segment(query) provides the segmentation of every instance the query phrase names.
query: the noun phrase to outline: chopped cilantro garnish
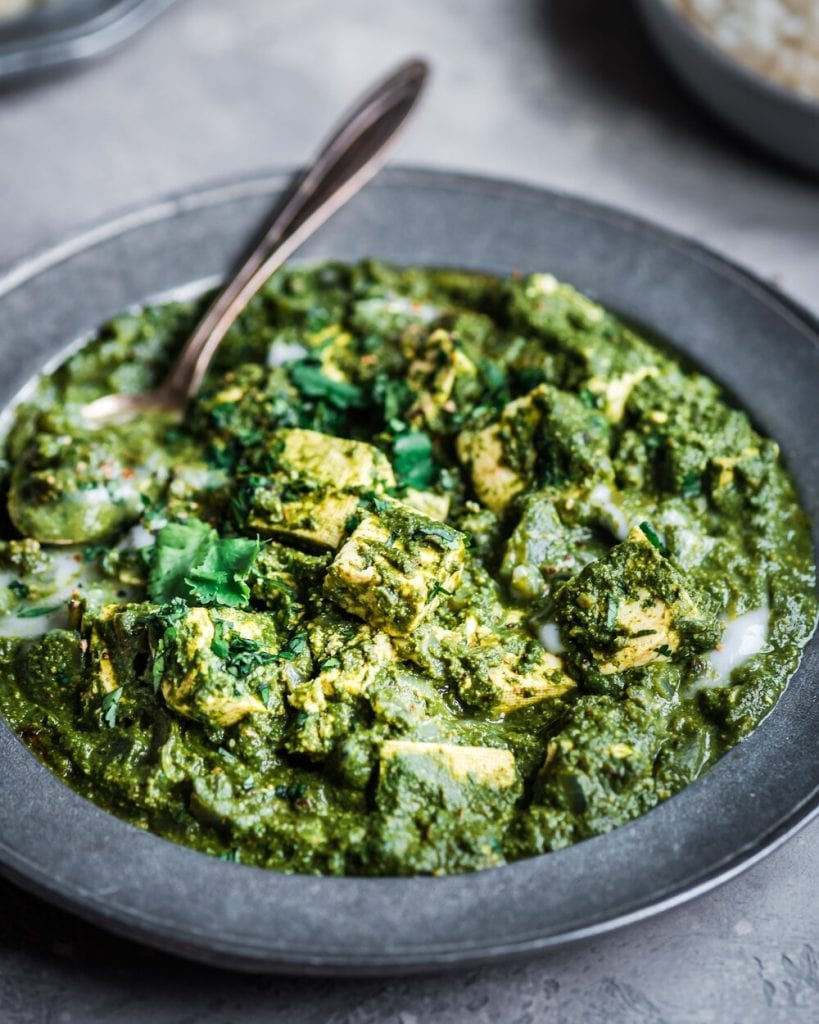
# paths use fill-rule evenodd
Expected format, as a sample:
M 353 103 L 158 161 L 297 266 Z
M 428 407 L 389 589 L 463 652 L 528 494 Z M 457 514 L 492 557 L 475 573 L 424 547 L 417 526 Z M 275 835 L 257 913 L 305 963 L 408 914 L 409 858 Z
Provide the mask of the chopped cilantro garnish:
M 306 631 L 300 631 L 293 635 L 289 640 L 283 649 L 278 652 L 274 657 L 278 660 L 293 660 L 307 649 L 308 635 Z
M 177 634 L 176 625 L 184 618 L 188 611 L 188 606 L 182 598 L 174 598 L 172 601 L 155 611 L 140 617 L 139 622 L 147 626 L 155 626 L 164 630 L 155 648 L 153 662 L 151 668 L 151 680 L 154 693 L 158 692 L 164 675 L 166 646 L 176 640 Z
M 233 674 L 239 677 L 247 675 L 260 666 L 277 660 L 277 655 L 262 648 L 259 642 L 233 633 L 229 640 L 226 661 L 226 668 Z
M 375 379 L 373 390 L 373 400 L 382 405 L 384 421 L 393 433 L 401 433 L 409 428 L 403 418 L 405 412 L 414 399 L 414 393 L 404 379 L 391 378 L 385 374 L 378 374 Z
M 66 601 L 62 601 L 52 605 L 24 608 L 17 610 L 16 614 L 18 618 L 33 618 L 48 615 L 60 610 L 65 606 Z
M 164 637 L 158 644 L 153 663 L 151 667 L 151 680 L 153 692 L 158 693 L 163 679 L 165 664 L 165 642 Z
M 619 599 L 609 594 L 606 599 L 606 607 L 605 626 L 607 630 L 613 630 L 616 624 L 619 607 Z
M 110 728 L 116 727 L 118 708 L 124 690 L 121 686 L 113 690 L 106 693 L 102 698 L 101 707 L 105 724 Z
M 501 391 L 505 388 L 507 381 L 507 376 L 505 368 L 497 363 L 487 359 L 481 359 L 478 364 L 481 375 L 488 390 L 492 393 L 496 393 Z
M 440 582 L 435 581 L 430 589 L 428 596 L 428 601 L 430 602 L 440 595 L 452 596 L 453 591 L 446 589 Z
M 304 783 L 292 783 L 288 785 L 279 784 L 275 786 L 274 792 L 276 797 L 282 799 L 286 800 L 291 803 L 295 803 L 302 799 L 307 792 L 308 786 Z
M 293 652 L 297 654 L 303 653 L 307 647 L 308 635 L 306 631 L 300 631 L 291 638 L 288 645 Z
M 663 556 L 668 557 L 670 553 L 668 549 L 654 529 L 648 521 L 644 521 L 639 524 L 640 529 L 648 540 Z
M 290 584 L 284 580 L 272 575 L 268 575 L 264 577 L 265 586 L 278 591 L 283 594 L 292 601 L 296 601 L 298 597 L 298 591 Z
M 215 532 L 211 526 L 196 519 L 191 519 L 184 523 L 169 523 L 158 532 L 155 545 L 153 563 L 149 578 L 148 591 L 152 600 L 164 605 L 176 598 L 187 600 L 190 596 L 190 588 L 186 585 L 185 580 L 193 565 L 204 560 L 205 555 L 213 540 Z
M 665 657 L 671 657 L 672 651 L 670 647 L 666 644 L 662 644 L 655 649 L 657 653 Z
M 214 623 L 214 634 L 211 644 L 211 648 L 218 657 L 225 659 L 229 656 L 229 643 L 226 637 L 226 623 L 222 620 L 216 620 Z
M 148 587 L 150 598 L 158 603 L 167 603 L 177 598 L 206 605 L 222 605 L 237 607 L 246 605 L 250 591 L 245 581 L 259 551 L 259 541 L 246 538 L 220 538 L 215 529 L 196 519 L 190 519 L 183 523 L 171 523 L 162 528 L 157 536 Z
M 442 523 L 429 522 L 431 523 L 420 523 L 415 525 L 414 533 L 426 539 L 432 539 L 441 547 L 447 550 L 452 550 L 458 547 L 459 541 L 463 539 L 463 535 L 458 531 Z
M 327 327 L 331 322 L 331 314 L 324 308 L 320 306 L 315 306 L 310 308 L 307 314 L 306 319 L 305 327 L 308 333 L 317 333 Z
M 294 634 L 280 651 L 275 652 L 266 649 L 256 640 L 230 631 L 228 623 L 218 620 L 214 625 L 214 636 L 210 646 L 217 656 L 224 660 L 226 670 L 238 678 L 244 678 L 260 666 L 280 661 L 292 661 L 307 648 L 307 633 L 303 631 Z
M 584 406 L 589 409 L 598 409 L 598 398 L 589 388 L 585 387 L 580 389 L 579 394 L 579 399 Z
M 303 395 L 313 398 L 322 399 L 332 406 L 342 411 L 351 408 L 364 409 L 367 404 L 366 394 L 362 388 L 354 384 L 329 378 L 321 370 L 319 366 L 307 361 L 302 361 L 289 366 L 290 379 Z
M 13 594 L 20 599 L 23 600 L 30 596 L 30 587 L 22 581 L 14 578 L 8 585 Z
M 82 556 L 84 562 L 93 562 L 107 554 L 110 549 L 107 545 L 98 544 L 100 545 L 84 545 L 81 550 Z
M 369 509 L 376 513 L 383 513 L 389 511 L 390 507 L 390 503 L 382 498 L 379 498 L 373 491 L 368 491 L 361 495 L 358 501 L 358 507 Z
M 546 378 L 543 370 L 533 366 L 526 366 L 515 372 L 514 377 L 514 385 L 513 389 L 515 394 L 524 394 L 532 390 L 544 381 Z
M 165 442 L 169 444 L 175 444 L 186 440 L 186 435 L 179 427 L 169 427 L 165 432 Z
M 439 470 L 434 460 L 432 442 L 428 434 L 424 432 L 412 430 L 397 437 L 393 444 L 393 459 L 396 474 L 400 483 L 407 487 L 424 489 L 434 484 L 438 478 Z
M 699 496 L 702 492 L 702 485 L 700 475 L 694 472 L 689 472 L 683 476 L 680 487 L 680 493 L 683 498 L 691 498 Z

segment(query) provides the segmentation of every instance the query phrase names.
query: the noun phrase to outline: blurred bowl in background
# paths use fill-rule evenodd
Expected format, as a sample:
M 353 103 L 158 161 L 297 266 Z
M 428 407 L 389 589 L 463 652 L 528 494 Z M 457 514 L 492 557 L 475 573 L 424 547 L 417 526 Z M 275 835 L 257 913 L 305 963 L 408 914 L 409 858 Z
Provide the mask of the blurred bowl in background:
M 9 4 L 6 17 L 0 17 L 0 82 L 23 79 L 100 55 L 118 46 L 172 4 L 175 0 L 49 0 L 21 13 L 19 3 Z
M 782 85 L 735 59 L 674 7 L 670 0 L 635 0 L 651 37 L 673 70 L 688 88 L 721 119 L 748 139 L 811 172 L 819 174 L 819 101 Z

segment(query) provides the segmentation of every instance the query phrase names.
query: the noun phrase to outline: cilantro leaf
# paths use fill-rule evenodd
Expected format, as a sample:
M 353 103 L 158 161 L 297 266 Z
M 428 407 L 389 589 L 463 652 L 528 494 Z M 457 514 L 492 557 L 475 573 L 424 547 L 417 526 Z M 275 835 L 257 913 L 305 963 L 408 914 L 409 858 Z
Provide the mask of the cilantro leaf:
M 14 595 L 23 601 L 30 596 L 30 587 L 22 581 L 18 579 L 12 579 L 8 586 Z
M 293 383 L 305 396 L 324 400 L 333 407 L 342 411 L 351 408 L 361 409 L 366 407 L 367 399 L 364 391 L 361 387 L 348 382 L 335 380 L 326 376 L 317 365 L 306 361 L 301 361 L 289 366 L 290 377 Z
M 183 523 L 169 523 L 162 528 L 157 535 L 152 566 L 149 575 L 148 590 L 151 600 L 160 604 L 170 603 L 176 598 L 189 599 L 190 590 L 185 581 L 192 567 L 203 560 L 208 549 L 216 536 L 216 531 L 207 524 L 197 519 L 190 519 Z
M 589 388 L 584 387 L 580 389 L 579 398 L 584 407 L 595 410 L 599 407 L 598 398 Z
M 259 541 L 246 538 L 220 538 L 216 530 L 207 524 L 192 518 L 183 523 L 171 523 L 162 528 L 157 536 L 148 587 L 149 595 L 155 603 L 166 604 L 180 598 L 189 604 L 194 600 L 205 605 L 219 604 L 234 607 L 245 606 L 251 592 L 245 581 L 259 551 Z
M 412 403 L 414 395 L 406 380 L 393 378 L 383 372 L 376 375 L 373 387 L 373 399 L 383 406 L 383 419 L 394 433 L 401 433 L 407 429 L 407 425 L 403 420 L 404 413 Z
M 63 608 L 67 602 L 62 601 L 51 605 L 31 607 L 18 609 L 16 613 L 18 618 L 34 618 L 49 615 Z
M 657 533 L 649 522 L 644 521 L 639 524 L 640 530 L 651 544 L 654 547 L 665 557 L 669 557 L 670 551 L 662 541 Z
M 211 648 L 218 657 L 225 659 L 229 656 L 230 648 L 229 642 L 226 636 L 226 624 L 222 619 L 218 619 L 213 622 L 214 629 L 213 638 L 211 644 Z
M 432 442 L 428 434 L 422 431 L 413 430 L 397 436 L 393 445 L 394 467 L 400 483 L 406 486 L 423 490 L 435 483 L 438 478 L 438 468 L 433 458 Z
M 246 538 L 229 538 L 216 541 L 208 548 L 202 561 L 192 566 L 185 580 L 194 596 L 205 605 L 217 604 L 233 607 L 240 607 L 246 605 L 251 592 L 245 580 L 258 554 L 260 546 L 259 541 Z
M 238 677 L 242 678 L 248 675 L 258 667 L 276 661 L 277 655 L 261 648 L 260 644 L 255 640 L 234 634 L 230 639 L 226 663 L 227 670 Z
M 700 476 L 695 472 L 688 472 L 683 476 L 680 487 L 680 493 L 682 497 L 686 499 L 696 497 L 702 494 L 702 484 Z
M 446 589 L 439 581 L 434 581 L 432 586 L 429 591 L 427 600 L 430 602 L 440 595 L 453 596 L 454 591 Z
M 609 593 L 606 598 L 606 605 L 605 628 L 613 631 L 617 623 L 617 619 L 620 603 L 619 598 Z
M 110 546 L 101 544 L 93 545 L 83 545 L 81 550 L 82 556 L 84 562 L 93 562 L 107 554 Z
M 105 724 L 110 728 L 114 728 L 116 726 L 119 703 L 124 689 L 120 686 L 113 690 L 106 693 L 102 698 L 101 707 Z
M 444 550 L 455 550 L 464 539 L 462 534 L 454 528 L 442 523 L 430 522 L 428 523 L 419 523 L 414 530 L 414 535 L 421 537 L 426 541 L 431 541 Z

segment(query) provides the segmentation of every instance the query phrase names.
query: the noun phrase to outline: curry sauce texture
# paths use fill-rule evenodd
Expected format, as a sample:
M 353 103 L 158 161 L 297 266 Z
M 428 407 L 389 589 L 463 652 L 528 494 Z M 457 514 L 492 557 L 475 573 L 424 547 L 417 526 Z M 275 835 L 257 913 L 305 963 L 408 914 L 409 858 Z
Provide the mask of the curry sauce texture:
M 17 410 L 5 444 L 6 525 L 0 547 L 0 710 L 33 752 L 76 791 L 137 826 L 224 859 L 291 872 L 364 875 L 444 874 L 487 867 L 561 848 L 633 820 L 696 779 L 769 713 L 794 670 L 815 621 L 814 564 L 808 525 L 775 442 L 761 436 L 714 382 L 646 340 L 596 303 L 546 273 L 505 280 L 472 273 L 395 268 L 372 262 L 287 269 L 274 275 L 233 327 L 183 423 L 155 414 L 97 428 L 81 418 L 82 404 L 111 391 L 144 391 L 161 380 L 202 306 L 170 303 L 120 315 L 48 377 Z

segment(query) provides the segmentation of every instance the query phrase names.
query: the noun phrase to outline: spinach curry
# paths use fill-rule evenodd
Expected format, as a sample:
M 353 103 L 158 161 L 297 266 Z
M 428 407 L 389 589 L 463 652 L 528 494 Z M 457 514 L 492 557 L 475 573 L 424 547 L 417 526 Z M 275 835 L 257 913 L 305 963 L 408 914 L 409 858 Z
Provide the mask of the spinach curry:
M 770 711 L 794 670 L 815 618 L 814 569 L 808 527 L 774 442 L 760 436 L 711 379 L 691 371 L 584 296 L 545 273 L 509 280 L 452 271 L 405 270 L 369 262 L 285 270 L 272 277 L 235 326 L 183 424 L 152 415 L 97 429 L 81 420 L 81 405 L 111 390 L 145 391 L 160 379 L 198 314 L 189 304 L 163 305 L 120 316 L 40 384 L 35 396 L 18 407 L 7 441 L 7 526 L 0 547 L 0 709 L 36 755 L 80 793 L 142 828 L 220 857 L 291 872 L 383 875 L 469 871 L 559 848 L 633 820 L 699 776 Z

